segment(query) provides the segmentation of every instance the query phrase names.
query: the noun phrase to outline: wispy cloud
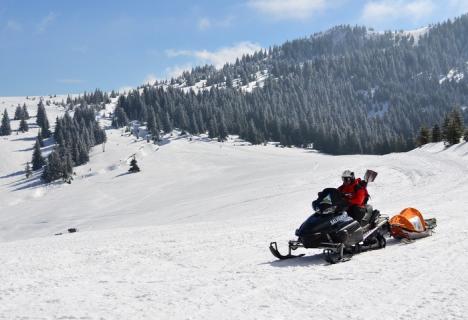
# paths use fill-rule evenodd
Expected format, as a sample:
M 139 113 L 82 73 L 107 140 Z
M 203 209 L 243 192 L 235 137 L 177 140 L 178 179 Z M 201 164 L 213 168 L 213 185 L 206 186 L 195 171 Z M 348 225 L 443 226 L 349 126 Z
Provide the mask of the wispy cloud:
M 203 31 L 212 28 L 225 28 L 231 26 L 234 20 L 234 16 L 227 16 L 227 17 L 220 19 L 212 19 L 205 17 L 199 19 L 197 25 L 198 29 Z
M 169 78 L 176 78 L 181 75 L 185 71 L 190 71 L 194 66 L 194 64 L 190 63 L 185 63 L 187 64 L 180 65 L 176 65 L 165 69 L 166 77 Z
M 230 47 L 224 47 L 219 49 L 215 51 L 203 50 L 196 51 L 186 50 L 174 50 L 172 49 L 166 50 L 166 55 L 169 57 L 186 56 L 193 57 L 197 59 L 197 64 L 204 63 L 211 64 L 218 68 L 222 67 L 225 63 L 229 62 L 234 62 L 238 58 L 245 54 L 251 54 L 262 49 L 260 45 L 252 42 L 244 41 L 246 42 L 241 42 Z
M 5 27 L 5 30 L 10 31 L 16 31 L 14 32 L 21 31 L 23 29 L 22 25 L 18 22 L 14 20 L 8 20 Z
M 53 12 L 51 12 L 41 20 L 36 29 L 37 33 L 44 33 L 53 21 L 57 18 L 57 14 Z
M 417 23 L 423 19 L 432 15 L 436 11 L 436 6 L 432 0 L 414 0 L 410 1 L 396 0 L 381 0 L 379 1 L 371 1 L 365 4 L 362 12 L 361 19 L 365 24 L 373 24 L 378 26 L 383 25 L 384 27 L 387 23 L 404 20 Z
M 332 4 L 332 1 L 320 0 L 248 0 L 247 5 L 252 8 L 253 8 L 259 12 L 275 19 L 290 19 L 303 20 L 309 18 L 314 14 L 322 11 Z
M 200 30 L 204 30 L 208 29 L 211 25 L 211 21 L 207 18 L 203 18 L 198 21 L 198 27 Z
M 154 84 L 157 80 L 157 78 L 155 74 L 151 73 L 152 74 L 148 74 L 145 78 L 143 82 L 145 84 L 150 84 L 150 85 Z
M 83 81 L 79 79 L 65 78 L 63 79 L 58 79 L 57 81 L 58 83 L 67 84 L 79 84 L 83 83 Z

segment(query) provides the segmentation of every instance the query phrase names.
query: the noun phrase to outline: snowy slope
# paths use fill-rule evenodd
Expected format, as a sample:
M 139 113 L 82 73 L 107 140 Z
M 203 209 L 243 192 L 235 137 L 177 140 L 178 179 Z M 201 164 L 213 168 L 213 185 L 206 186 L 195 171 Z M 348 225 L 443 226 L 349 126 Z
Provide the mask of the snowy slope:
M 38 185 L 23 180 L 23 162 L 30 158 L 34 129 L 29 133 L 0 139 L 0 284 L 0 319 L 296 319 L 464 319 L 468 310 L 466 306 L 468 281 L 466 276 L 468 223 L 466 193 L 468 189 L 468 144 L 462 144 L 446 149 L 440 144 L 431 144 L 407 153 L 378 156 L 328 156 L 308 150 L 244 145 L 234 140 L 222 144 L 202 138 L 167 137 L 166 144 L 157 146 L 121 134 L 120 130 L 109 130 L 105 152 L 99 147 L 94 149 L 89 164 L 76 168 L 77 175 L 72 184 Z M 410 244 L 402 244 L 389 240 L 387 249 L 364 253 L 343 264 L 325 265 L 319 250 L 309 250 L 306 258 L 277 262 L 268 250 L 269 242 L 275 240 L 284 248 L 287 240 L 293 237 L 294 231 L 311 212 L 310 203 L 322 188 L 340 184 L 339 174 L 348 167 L 361 176 L 367 167 L 379 171 L 378 179 L 369 187 L 372 205 L 390 216 L 409 206 L 418 208 L 428 217 L 437 217 L 439 224 L 436 235 Z M 142 173 L 127 175 L 129 156 L 136 153 Z M 54 236 L 70 227 L 79 227 L 79 233 Z

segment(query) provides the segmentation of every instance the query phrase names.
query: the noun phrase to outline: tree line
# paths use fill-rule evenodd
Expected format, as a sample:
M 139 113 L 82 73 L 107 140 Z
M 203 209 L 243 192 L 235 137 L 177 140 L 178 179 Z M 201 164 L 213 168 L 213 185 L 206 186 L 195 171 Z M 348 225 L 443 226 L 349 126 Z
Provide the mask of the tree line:
M 152 127 L 168 132 L 176 127 L 194 134 L 208 131 L 211 136 L 223 140 L 227 134 L 237 134 L 256 145 L 266 140 L 277 141 L 286 146 L 298 146 L 314 143 L 315 148 L 330 154 L 364 153 L 377 154 L 413 149 L 419 128 L 425 123 L 434 123 L 455 105 L 462 105 L 468 101 L 468 77 L 459 80 L 449 79 L 442 81 L 441 77 L 451 71 L 468 72 L 468 15 L 431 26 L 428 32 L 416 41 L 413 36 L 391 32 L 381 34 L 373 33 L 363 27 L 339 26 L 324 33 L 293 41 L 245 56 L 217 70 L 211 66 L 198 67 L 176 79 L 171 79 L 171 84 L 190 85 L 206 79 L 206 90 L 186 92 L 164 83 L 143 87 L 119 97 L 113 123 L 115 127 L 124 126 L 130 119 L 151 123 Z M 257 73 L 268 74 L 267 81 L 251 92 L 241 92 L 240 87 L 256 79 Z M 461 111 L 461 117 L 468 118 L 467 111 Z

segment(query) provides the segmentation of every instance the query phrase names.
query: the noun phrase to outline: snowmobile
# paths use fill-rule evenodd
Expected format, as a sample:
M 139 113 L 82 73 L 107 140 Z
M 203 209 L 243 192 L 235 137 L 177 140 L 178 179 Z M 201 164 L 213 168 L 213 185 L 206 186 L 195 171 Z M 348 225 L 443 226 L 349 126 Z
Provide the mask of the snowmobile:
M 288 254 L 284 255 L 280 253 L 276 242 L 270 242 L 270 250 L 275 257 L 282 260 L 292 258 L 304 256 L 304 254 L 295 255 L 291 252 L 299 248 L 307 248 L 323 249 L 323 253 L 326 261 L 332 264 L 349 260 L 353 254 L 368 250 L 384 248 L 386 245 L 386 237 L 390 232 L 389 228 L 388 217 L 381 216 L 379 210 L 373 210 L 372 206 L 366 204 L 366 212 L 361 222 L 356 221 L 346 213 L 347 205 L 347 201 L 339 190 L 334 188 L 327 188 L 320 192 L 318 198 L 314 202 L 316 211 L 297 229 L 295 233 L 297 240 L 290 240 L 288 244 L 289 250 Z

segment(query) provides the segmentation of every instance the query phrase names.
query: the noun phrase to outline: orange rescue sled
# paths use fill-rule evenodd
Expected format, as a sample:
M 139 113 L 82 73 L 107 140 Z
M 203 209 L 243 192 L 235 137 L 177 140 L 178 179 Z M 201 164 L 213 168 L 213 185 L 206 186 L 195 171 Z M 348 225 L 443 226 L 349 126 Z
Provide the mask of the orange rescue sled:
M 432 230 L 436 227 L 436 218 L 428 219 L 424 219 L 421 213 L 417 209 L 413 208 L 406 208 L 397 215 L 393 217 L 389 220 L 390 229 L 390 233 L 394 238 L 401 239 L 407 239 L 412 240 L 421 238 L 429 236 L 432 234 Z

